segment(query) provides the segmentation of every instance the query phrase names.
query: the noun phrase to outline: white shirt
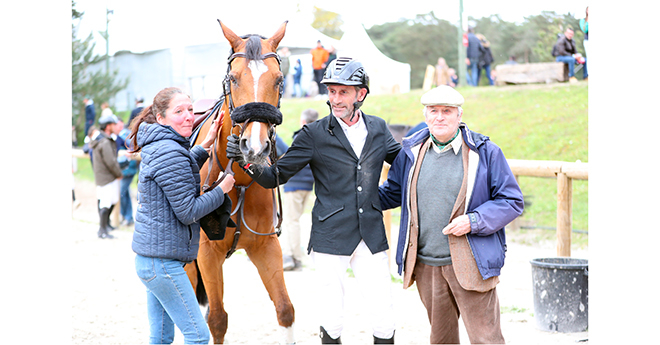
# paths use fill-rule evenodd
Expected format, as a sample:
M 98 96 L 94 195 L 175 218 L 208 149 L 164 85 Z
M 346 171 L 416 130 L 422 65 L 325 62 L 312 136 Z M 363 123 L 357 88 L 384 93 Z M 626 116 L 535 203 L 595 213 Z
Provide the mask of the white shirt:
M 347 125 L 342 119 L 337 119 L 342 129 L 355 153 L 358 158 L 360 158 L 361 152 L 365 143 L 368 132 L 361 112 L 360 111 L 358 122 L 351 126 Z

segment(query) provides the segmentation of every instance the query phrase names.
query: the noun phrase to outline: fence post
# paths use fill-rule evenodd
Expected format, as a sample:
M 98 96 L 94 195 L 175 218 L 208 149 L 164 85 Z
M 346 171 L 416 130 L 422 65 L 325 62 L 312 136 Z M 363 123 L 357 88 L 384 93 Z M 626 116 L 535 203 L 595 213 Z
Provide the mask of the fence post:
M 572 179 L 568 177 L 566 173 L 561 172 L 557 174 L 557 255 L 561 257 L 571 257 L 572 210 Z

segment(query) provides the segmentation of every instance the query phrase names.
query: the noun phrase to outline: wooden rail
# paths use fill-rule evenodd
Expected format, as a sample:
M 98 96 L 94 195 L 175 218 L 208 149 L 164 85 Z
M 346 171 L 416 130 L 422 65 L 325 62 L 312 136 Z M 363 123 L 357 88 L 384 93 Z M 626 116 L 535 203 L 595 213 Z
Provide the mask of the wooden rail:
M 577 163 L 558 161 L 542 161 L 526 160 L 508 159 L 508 163 L 517 180 L 521 176 L 553 178 L 557 178 L 557 255 L 563 257 L 571 257 L 572 214 L 572 182 L 574 179 L 583 180 L 588 180 L 588 163 Z M 72 156 L 79 158 L 87 158 L 90 156 L 84 153 L 81 149 L 73 149 Z M 390 230 L 391 222 L 386 220 L 392 216 L 387 211 L 385 214 L 385 224 L 388 236 L 391 242 Z M 381 177 L 381 184 L 387 177 L 387 173 L 389 169 L 389 165 L 385 163 Z M 520 229 L 519 220 L 515 219 L 509 226 L 514 230 Z M 140 154 L 132 154 L 132 158 L 139 160 Z
M 575 179 L 584 180 L 588 180 L 588 163 L 576 163 L 557 161 L 536 161 L 509 159 L 508 162 L 510 167 L 516 178 L 523 176 L 557 178 L 557 256 L 564 257 L 571 257 L 572 212 L 572 181 Z M 510 224 L 512 229 L 520 229 L 518 218 Z

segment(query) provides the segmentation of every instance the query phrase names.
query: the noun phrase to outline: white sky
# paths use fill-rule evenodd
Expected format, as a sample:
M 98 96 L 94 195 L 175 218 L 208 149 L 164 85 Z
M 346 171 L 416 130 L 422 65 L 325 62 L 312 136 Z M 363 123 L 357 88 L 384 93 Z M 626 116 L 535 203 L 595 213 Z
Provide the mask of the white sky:
M 409 1 L 345 1 L 255 0 L 239 1 L 215 0 L 191 0 L 187 1 L 173 0 L 76 0 L 76 8 L 85 13 L 79 27 L 79 34 L 86 36 L 91 31 L 105 31 L 105 6 L 114 11 L 110 18 L 110 54 L 120 50 L 130 50 L 138 52 L 164 48 L 179 44 L 184 45 L 207 43 L 223 39 L 217 20 L 221 20 L 239 35 L 254 33 L 270 36 L 285 21 L 294 18 L 299 7 L 302 19 L 311 23 L 313 6 L 339 13 L 346 20 L 359 20 L 368 28 L 375 24 L 396 21 L 401 18 L 412 18 L 417 14 L 424 14 L 434 10 L 437 17 L 457 24 L 459 0 Z M 513 22 L 522 22 L 525 16 L 540 14 L 543 9 L 561 14 L 570 13 L 581 19 L 589 2 L 584 0 L 523 1 L 517 0 L 463 0 L 464 16 L 479 18 L 499 13 L 502 19 Z M 105 54 L 105 41 L 97 35 L 97 54 Z

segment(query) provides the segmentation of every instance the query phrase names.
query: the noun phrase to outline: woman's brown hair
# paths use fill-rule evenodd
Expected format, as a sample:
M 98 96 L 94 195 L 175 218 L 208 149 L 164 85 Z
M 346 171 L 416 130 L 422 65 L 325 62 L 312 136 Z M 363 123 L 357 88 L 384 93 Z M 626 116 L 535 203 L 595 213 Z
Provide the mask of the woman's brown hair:
M 169 87 L 162 90 L 155 96 L 152 104 L 144 108 L 140 114 L 131 122 L 132 129 L 128 138 L 131 142 L 133 148 L 132 153 L 141 152 L 141 148 L 137 143 L 137 134 L 141 123 L 156 123 L 156 116 L 159 112 L 164 118 L 170 102 L 176 94 L 185 94 L 181 89 L 174 87 Z

